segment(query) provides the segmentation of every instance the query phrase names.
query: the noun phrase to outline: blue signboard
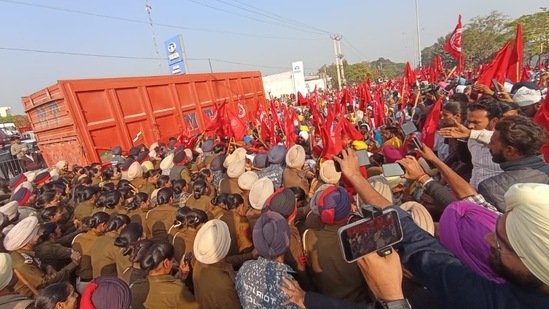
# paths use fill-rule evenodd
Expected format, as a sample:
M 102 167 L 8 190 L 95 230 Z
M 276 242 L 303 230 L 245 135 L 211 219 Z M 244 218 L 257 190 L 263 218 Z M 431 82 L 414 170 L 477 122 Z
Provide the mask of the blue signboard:
M 169 39 L 164 42 L 165 48 L 168 58 L 168 63 L 170 74 L 175 75 L 184 74 L 186 73 L 184 59 L 184 54 L 182 40 L 179 35 Z

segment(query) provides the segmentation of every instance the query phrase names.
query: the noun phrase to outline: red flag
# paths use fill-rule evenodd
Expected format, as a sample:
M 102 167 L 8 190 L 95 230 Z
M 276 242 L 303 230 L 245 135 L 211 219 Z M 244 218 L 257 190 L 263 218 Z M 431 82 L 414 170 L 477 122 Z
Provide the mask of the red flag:
M 542 126 L 547 130 L 549 131 L 549 95 L 548 95 L 538 110 L 537 110 L 536 114 L 533 119 L 534 122 Z M 540 151 L 543 155 L 546 161 L 549 162 L 549 141 L 548 141 L 541 147 Z
M 416 78 L 414 70 L 411 67 L 410 63 L 408 62 L 407 62 L 405 67 L 404 78 L 408 85 L 412 85 L 416 82 Z
M 247 127 L 246 126 L 238 116 L 233 111 L 229 110 L 227 111 L 228 121 L 232 135 L 236 141 L 240 141 L 243 138 L 247 131 Z
M 531 81 L 530 71 L 529 66 L 525 66 L 522 68 L 521 81 L 525 82 L 526 81 Z
M 459 15 L 458 19 L 458 23 L 455 28 L 448 40 L 444 46 L 443 50 L 449 53 L 457 60 L 461 59 L 462 51 L 462 28 L 461 15 Z
M 516 36 L 514 46 L 510 56 L 507 71 L 507 76 L 511 81 L 512 83 L 516 83 L 521 80 L 521 75 L 520 77 L 521 72 L 523 56 L 523 46 L 522 27 L 521 23 L 517 24 Z
M 384 102 L 383 102 L 379 93 L 379 91 L 375 91 L 374 96 L 373 116 L 374 116 L 375 127 L 373 126 L 370 128 L 372 132 L 374 130 L 373 129 L 378 127 L 382 125 L 384 120 L 385 116 Z
M 298 91 L 297 105 L 300 106 L 309 106 L 310 102 L 309 101 L 310 99 L 303 97 L 303 95 Z
M 496 55 L 483 71 L 477 80 L 477 83 L 485 85 L 491 85 L 491 80 L 495 78 L 502 86 L 504 82 L 510 55 L 510 47 L 511 43 L 507 42 L 505 45 Z
M 442 103 L 442 100 L 439 98 L 435 103 L 432 110 L 427 116 L 427 118 L 423 127 L 421 138 L 422 142 L 427 146 L 432 149 L 434 144 L 435 135 L 438 125 L 440 119 L 440 115 Z
M 339 122 L 343 122 L 343 131 L 345 135 L 346 136 L 350 139 L 354 141 L 355 140 L 362 140 L 364 139 L 364 135 L 353 126 L 347 118 L 343 117 L 341 117 Z

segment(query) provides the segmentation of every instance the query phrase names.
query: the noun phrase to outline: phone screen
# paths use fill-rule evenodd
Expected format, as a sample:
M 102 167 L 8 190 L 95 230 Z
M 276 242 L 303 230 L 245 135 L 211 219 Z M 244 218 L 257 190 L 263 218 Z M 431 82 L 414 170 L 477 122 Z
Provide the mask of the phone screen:
M 384 164 L 382 165 L 383 175 L 386 177 L 401 176 L 405 174 L 405 172 L 403 168 L 400 164 L 396 163 L 387 163 L 389 164 Z
M 370 165 L 370 162 L 368 152 L 367 150 L 359 150 L 355 152 L 359 160 L 359 166 L 365 166 Z
M 497 92 L 501 92 L 500 88 L 499 87 L 497 79 L 492 79 L 492 82 L 494 87 L 496 91 Z
M 338 231 L 343 255 L 345 260 L 349 263 L 353 262 L 365 255 L 395 244 L 402 240 L 402 230 L 399 219 L 398 214 L 395 210 L 389 210 L 382 215 L 369 220 L 366 219 L 358 221 L 342 227 Z
M 412 133 L 417 132 L 417 128 L 413 122 L 411 121 L 407 121 L 409 122 L 404 123 L 401 128 L 404 135 L 408 135 Z

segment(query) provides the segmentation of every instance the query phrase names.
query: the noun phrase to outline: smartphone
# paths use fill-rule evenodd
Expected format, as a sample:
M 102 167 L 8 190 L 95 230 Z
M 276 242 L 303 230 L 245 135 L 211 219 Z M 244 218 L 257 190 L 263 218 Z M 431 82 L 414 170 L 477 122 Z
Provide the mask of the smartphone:
M 492 81 L 492 83 L 497 93 L 501 92 L 501 90 L 498 83 L 497 79 L 493 78 Z
M 401 176 L 405 174 L 405 170 L 401 164 L 397 163 L 391 163 L 387 164 L 382 164 L 383 175 L 386 177 Z
M 418 132 L 416 125 L 411 121 L 407 121 L 409 122 L 404 123 L 401 128 L 403 135 L 407 136 L 408 135 L 412 134 L 410 133 Z
M 334 165 L 336 172 L 341 172 L 341 167 L 338 161 L 334 160 L 332 161 L 334 161 Z M 336 156 L 342 159 L 343 159 L 342 153 L 341 153 Z
M 403 236 L 402 229 L 397 211 L 393 209 L 382 212 L 383 214 L 372 219 L 363 219 L 342 227 L 338 231 L 339 241 L 343 256 L 346 262 L 351 263 L 368 254 L 391 246 L 401 241 Z
M 359 166 L 365 166 L 370 165 L 369 155 L 367 150 L 359 150 L 355 152 L 359 160 Z
M 423 150 L 422 144 L 417 136 L 415 136 L 412 138 L 412 142 L 414 146 L 414 148 L 419 148 L 417 149 Z

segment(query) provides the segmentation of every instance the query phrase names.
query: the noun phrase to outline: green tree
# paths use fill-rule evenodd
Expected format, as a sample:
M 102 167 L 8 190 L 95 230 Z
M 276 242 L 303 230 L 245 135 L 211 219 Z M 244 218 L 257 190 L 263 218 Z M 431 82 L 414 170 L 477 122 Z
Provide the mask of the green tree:
M 396 77 L 402 75 L 405 67 L 405 63 L 395 63 L 388 59 L 380 58 L 370 63 L 369 62 L 370 67 L 376 71 L 375 77 L 390 78 Z M 380 74 L 382 76 L 377 76 Z M 376 73 L 379 72 L 379 74 Z
M 541 8 L 541 11 L 536 13 L 522 16 L 507 24 L 507 31 L 513 35 L 515 32 L 517 23 L 521 23 L 523 27 L 524 56 L 526 61 L 530 64 L 534 59 L 549 58 L 549 34 L 547 34 L 547 29 L 549 29 L 549 10 L 546 8 Z
M 0 123 L 13 123 L 18 127 L 26 126 L 30 126 L 30 122 L 28 116 L 26 115 L 8 115 L 8 116 L 0 118 Z

